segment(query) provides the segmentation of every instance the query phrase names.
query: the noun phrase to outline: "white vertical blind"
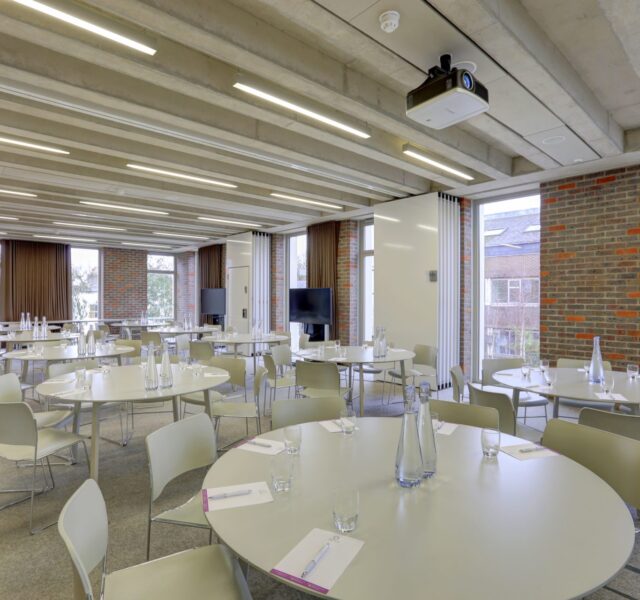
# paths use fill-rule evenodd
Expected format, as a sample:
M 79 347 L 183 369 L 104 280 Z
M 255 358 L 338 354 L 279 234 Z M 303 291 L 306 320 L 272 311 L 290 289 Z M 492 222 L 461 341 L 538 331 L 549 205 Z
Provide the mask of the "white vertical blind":
M 253 232 L 252 257 L 252 280 L 251 317 L 253 322 L 250 326 L 261 324 L 263 332 L 268 332 L 271 328 L 270 318 L 271 294 L 271 287 L 270 283 L 271 271 L 271 235 L 260 232 Z
M 460 363 L 460 210 L 458 198 L 440 192 L 438 196 L 439 263 L 438 267 L 439 291 L 438 340 L 438 380 L 440 384 L 446 386 L 451 383 L 450 368 Z

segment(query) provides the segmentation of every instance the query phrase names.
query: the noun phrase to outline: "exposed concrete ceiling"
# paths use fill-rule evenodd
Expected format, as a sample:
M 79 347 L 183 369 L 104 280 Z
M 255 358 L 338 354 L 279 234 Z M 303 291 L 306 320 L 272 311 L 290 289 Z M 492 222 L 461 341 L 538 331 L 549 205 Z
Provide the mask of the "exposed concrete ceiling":
M 9 0 L 0 3 L 0 136 L 66 150 L 68 155 L 0 143 L 0 189 L 38 195 L 31 197 L 0 193 L 0 216 L 19 218 L 0 221 L 0 230 L 13 238 L 45 234 L 95 239 L 97 244 L 115 245 L 128 241 L 167 245 L 176 250 L 211 243 L 257 223 L 263 231 L 293 231 L 318 220 L 367 217 L 375 203 L 438 189 L 485 197 L 532 189 L 542 180 L 633 162 L 640 145 L 640 49 L 637 34 L 640 12 L 634 0 L 430 0 L 215 0 L 86 0 L 82 2 L 43 0 L 57 8 L 87 18 L 152 46 L 158 51 L 152 57 L 67 25 Z M 435 132 L 406 118 L 404 98 L 446 51 L 477 64 L 477 76 L 489 89 L 491 110 L 460 125 Z M 233 84 L 244 80 L 325 116 L 368 132 L 365 140 L 236 90 Z M 409 142 L 433 158 L 474 176 L 473 185 L 462 185 L 461 179 L 403 156 L 402 147 Z M 378 16 L 390 8 L 401 12 L 400 28 L 390 35 L 380 31 Z M 164 216 L 83 205 L 84 200 L 167 212 Z M 276 193 L 339 206 L 340 210 L 272 196 Z M 128 163 L 199 178 L 195 180 L 131 168 Z M 126 231 L 76 228 L 53 221 L 120 228 Z M 172 237 L 168 234 L 205 236 L 206 240 Z M 201 216 L 241 223 L 202 221 Z M 237 187 L 216 186 L 212 180 Z

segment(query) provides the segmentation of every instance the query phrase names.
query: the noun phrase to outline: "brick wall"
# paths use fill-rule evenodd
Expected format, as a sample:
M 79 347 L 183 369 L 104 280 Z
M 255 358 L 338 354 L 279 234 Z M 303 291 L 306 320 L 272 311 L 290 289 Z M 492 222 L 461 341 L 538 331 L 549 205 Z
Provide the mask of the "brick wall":
M 175 282 L 176 288 L 176 318 L 182 322 L 188 313 L 195 318 L 195 281 L 196 277 L 195 270 L 195 252 L 186 252 L 176 255 L 176 278 Z
M 277 331 L 283 331 L 285 328 L 285 301 L 287 290 L 285 278 L 286 269 L 285 236 L 281 234 L 273 234 L 271 237 L 271 329 Z
M 342 345 L 354 345 L 358 343 L 358 318 L 359 240 L 359 230 L 357 221 L 347 221 L 339 222 L 337 289 L 336 308 L 338 315 L 338 336 Z
M 587 358 L 591 355 L 593 335 L 600 335 L 604 358 L 612 361 L 615 369 L 624 369 L 626 363 L 640 363 L 640 165 L 545 183 L 541 187 L 541 355 L 555 361 L 559 357 Z
M 472 213 L 472 201 L 463 197 L 460 201 L 460 246 L 461 265 L 460 272 L 460 363 L 466 375 L 471 377 L 472 371 L 472 310 L 473 254 Z
M 102 287 L 103 299 L 102 306 L 103 318 L 108 319 L 139 317 L 142 311 L 147 310 L 147 252 L 143 250 L 104 248 L 102 252 Z

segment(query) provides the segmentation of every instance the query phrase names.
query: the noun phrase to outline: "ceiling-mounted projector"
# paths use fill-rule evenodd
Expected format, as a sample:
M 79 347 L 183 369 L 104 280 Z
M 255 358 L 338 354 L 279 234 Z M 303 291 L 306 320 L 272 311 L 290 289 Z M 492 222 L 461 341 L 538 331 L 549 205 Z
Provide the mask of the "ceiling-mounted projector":
M 434 66 L 429 70 L 427 80 L 417 88 L 407 94 L 407 116 L 413 120 L 434 129 L 442 129 L 482 113 L 489 109 L 488 89 L 474 78 L 473 74 L 466 69 L 451 68 L 451 55 L 445 54 L 440 57 L 440 66 Z

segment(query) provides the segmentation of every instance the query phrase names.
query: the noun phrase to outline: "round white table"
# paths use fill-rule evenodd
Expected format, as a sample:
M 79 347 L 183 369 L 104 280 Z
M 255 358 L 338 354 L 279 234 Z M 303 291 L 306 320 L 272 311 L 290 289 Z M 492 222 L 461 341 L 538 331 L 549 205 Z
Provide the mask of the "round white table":
M 134 351 L 134 347 L 122 346 L 118 345 L 108 346 L 103 344 L 97 346 L 95 354 L 91 355 L 78 355 L 78 348 L 76 344 L 64 345 L 45 344 L 41 355 L 34 352 L 26 350 L 16 350 L 8 352 L 3 356 L 7 359 L 26 361 L 65 362 L 70 361 L 117 357 L 120 363 L 120 357 Z
M 111 326 L 120 328 L 124 327 L 140 329 L 146 329 L 159 327 L 167 325 L 166 321 L 162 321 L 144 322 L 144 323 L 139 320 L 131 319 L 133 320 L 124 320 L 117 322 L 109 323 Z
M 75 333 L 65 332 L 60 333 L 56 332 L 49 332 L 46 338 L 34 338 L 32 329 L 31 330 L 13 334 L 0 335 L 0 343 L 6 343 L 23 344 L 39 342 L 46 343 L 59 342 L 62 340 L 67 340 L 79 337 L 79 334 Z
M 552 388 L 547 387 L 544 381 L 542 373 L 538 370 L 532 371 L 529 379 L 524 378 L 520 369 L 510 369 L 497 372 L 493 375 L 494 380 L 514 390 L 513 398 L 514 408 L 517 414 L 520 391 L 528 391 L 550 398 L 553 402 L 553 417 L 558 418 L 560 399 L 567 399 L 592 403 L 600 403 L 604 405 L 619 404 L 627 406 L 637 415 L 640 411 L 640 379 L 631 380 L 624 372 L 613 372 L 615 382 L 613 390 L 613 394 L 622 394 L 627 400 L 622 402 L 611 398 L 600 399 L 596 394 L 602 392 L 601 386 L 589 383 L 587 374 L 583 369 L 569 368 L 552 368 L 551 371 L 556 374 L 556 381 Z
M 100 412 L 103 403 L 128 402 L 150 402 L 172 398 L 173 402 L 174 421 L 179 419 L 178 397 L 184 395 L 203 391 L 208 401 L 211 388 L 227 382 L 230 376 L 227 371 L 212 367 L 203 367 L 197 370 L 189 366 L 183 370 L 179 365 L 172 365 L 173 386 L 152 391 L 145 390 L 144 365 L 116 366 L 106 375 L 99 370 L 92 372 L 92 386 L 90 390 L 79 390 L 75 388 L 75 373 L 50 379 L 38 385 L 35 390 L 39 395 L 51 397 L 64 402 L 73 402 L 76 406 L 74 417 L 74 431 L 77 432 L 79 427 L 79 410 L 82 403 L 92 403 L 92 422 L 90 466 L 91 477 L 97 480 L 99 468 Z M 209 402 L 205 402 L 205 410 L 209 413 Z
M 359 392 L 360 416 L 364 416 L 365 398 L 364 373 L 363 365 L 368 364 L 400 362 L 403 398 L 405 393 L 406 378 L 405 369 L 405 361 L 415 358 L 415 353 L 404 349 L 388 348 L 387 353 L 384 357 L 373 357 L 373 347 L 367 346 L 346 346 L 341 348 L 342 355 L 338 357 L 338 351 L 335 347 L 327 346 L 316 346 L 316 347 L 300 350 L 295 355 L 306 360 L 320 362 L 331 362 L 349 366 L 350 400 L 352 400 L 351 382 L 352 378 L 352 369 L 354 365 L 360 365 L 359 374 Z
M 171 337 L 186 334 L 210 334 L 221 329 L 219 326 L 195 326 L 188 328 L 177 326 L 165 326 L 163 327 L 155 327 L 146 329 L 149 332 L 154 332 L 160 334 L 161 337 Z
M 243 345 L 251 346 L 251 353 L 253 356 L 253 371 L 255 375 L 257 358 L 256 347 L 259 344 L 279 344 L 290 339 L 286 336 L 280 335 L 263 334 L 262 336 L 258 336 L 248 333 L 227 334 L 223 332 L 218 335 L 208 336 L 201 337 L 201 341 L 212 343 L 214 345 L 222 345 L 226 346 L 230 345 L 234 347 L 234 357 L 238 355 L 238 346 Z
M 210 512 L 206 516 L 218 536 L 233 552 L 266 574 L 313 528 L 333 531 L 332 492 L 338 485 L 357 485 L 360 495 L 359 523 L 351 537 L 364 541 L 362 548 L 325 597 L 343 600 L 435 599 L 486 600 L 517 598 L 524 600 L 562 600 L 581 597 L 602 586 L 627 563 L 634 545 L 634 526 L 627 507 L 611 488 L 591 472 L 565 457 L 555 456 L 521 461 L 501 452 L 495 460 L 482 459 L 479 428 L 459 426 L 449 435 L 438 435 L 438 474 L 418 488 L 402 490 L 394 480 L 394 466 L 401 419 L 368 418 L 357 421 L 360 431 L 349 437 L 331 433 L 315 422 L 303 425 L 302 445 L 291 493 L 274 494 L 274 502 Z M 234 449 L 222 456 L 205 476 L 203 488 L 270 480 L 270 456 Z M 522 443 L 518 438 L 503 435 L 503 445 Z M 261 436 L 282 440 L 282 429 Z M 296 588 L 295 583 L 279 580 Z

